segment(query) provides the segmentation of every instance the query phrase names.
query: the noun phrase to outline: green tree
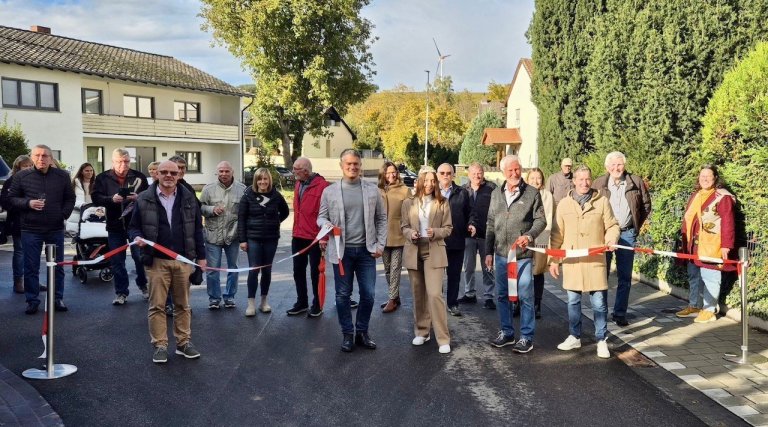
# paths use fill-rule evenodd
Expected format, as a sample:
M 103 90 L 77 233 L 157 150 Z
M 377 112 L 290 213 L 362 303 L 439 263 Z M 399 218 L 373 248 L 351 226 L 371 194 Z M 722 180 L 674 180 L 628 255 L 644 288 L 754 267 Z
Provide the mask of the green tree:
M 712 96 L 703 119 L 701 154 L 695 157 L 701 163 L 707 162 L 720 165 L 721 176 L 736 195 L 740 206 L 744 208 L 744 231 L 757 242 L 764 242 L 768 234 L 768 189 L 765 185 L 754 185 L 763 180 L 765 167 L 768 163 L 768 103 L 765 98 L 768 91 L 768 43 L 762 42 L 730 71 L 726 73 L 722 84 Z M 749 271 L 748 283 L 754 284 L 748 292 L 750 311 L 759 313 L 761 317 L 768 318 L 768 287 L 763 279 L 768 276 L 768 258 L 763 251 L 756 251 L 753 255 Z M 740 292 L 731 292 L 727 300 L 731 304 L 740 303 Z
M 485 128 L 498 128 L 503 127 L 502 119 L 493 111 L 489 110 L 475 118 L 472 122 L 464 137 L 459 154 L 459 163 L 464 164 L 469 164 L 473 162 L 478 162 L 484 165 L 494 165 L 496 152 L 494 148 L 482 145 L 482 137 Z
M 0 125 L 0 156 L 11 166 L 13 161 L 20 155 L 28 155 L 30 152 L 25 135 L 21 129 L 20 124 L 16 123 L 12 125 L 8 124 L 6 115 Z
M 493 80 L 489 84 L 487 89 L 489 101 L 497 101 L 501 102 L 506 103 L 508 98 L 511 86 L 511 83 L 505 84 L 498 83 Z
M 226 46 L 231 53 L 242 60 L 243 66 L 251 72 L 255 80 L 255 99 L 250 111 L 254 119 L 253 131 L 263 141 L 278 139 L 282 142 L 282 153 L 287 167 L 300 154 L 303 135 L 309 133 L 315 136 L 324 134 L 324 110 L 333 105 L 343 116 L 350 104 L 366 97 L 376 90 L 371 82 L 374 64 L 369 48 L 374 39 L 371 34 L 373 25 L 359 13 L 370 0 L 329 0 L 320 2 L 312 0 L 254 0 L 246 2 L 235 0 L 203 0 L 201 15 L 205 20 L 203 29 L 212 30 L 215 41 Z

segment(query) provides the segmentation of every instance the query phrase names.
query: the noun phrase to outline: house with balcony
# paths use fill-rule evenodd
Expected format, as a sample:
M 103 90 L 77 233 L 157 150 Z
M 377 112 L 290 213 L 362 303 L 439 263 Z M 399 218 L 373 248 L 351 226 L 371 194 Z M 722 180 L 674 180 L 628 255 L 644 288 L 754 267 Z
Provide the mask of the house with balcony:
M 0 113 L 10 123 L 19 123 L 28 140 L 28 145 L 45 144 L 51 147 L 55 157 L 74 171 L 84 162 L 92 163 L 97 172 L 111 168 L 111 151 L 119 147 L 127 148 L 132 157 L 131 167 L 145 172 L 148 163 L 178 154 L 186 158 L 188 164 L 187 181 L 194 185 L 204 184 L 213 180 L 216 164 L 222 160 L 230 160 L 235 171 L 242 171 L 242 137 L 241 98 L 250 95 L 200 70 L 172 57 L 53 35 L 48 27 L 33 26 L 30 31 L 0 26 Z
M 531 86 L 533 71 L 533 64 L 530 58 L 521 58 L 516 68 L 506 103 L 506 127 L 485 129 L 483 137 L 483 144 L 495 147 L 497 154 L 497 163 L 504 155 L 513 154 L 520 158 L 521 165 L 525 170 L 538 166 L 538 111 L 531 98 Z

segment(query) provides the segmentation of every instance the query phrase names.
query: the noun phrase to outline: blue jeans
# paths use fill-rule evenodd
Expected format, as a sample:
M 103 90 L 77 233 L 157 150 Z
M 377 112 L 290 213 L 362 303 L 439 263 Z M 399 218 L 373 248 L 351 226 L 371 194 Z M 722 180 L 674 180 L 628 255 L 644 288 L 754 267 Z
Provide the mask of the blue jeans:
M 336 298 L 336 305 L 339 323 L 344 334 L 351 334 L 355 332 L 367 332 L 374 301 L 376 274 L 376 260 L 365 247 L 346 247 L 342 259 L 345 275 L 341 276 L 339 272 L 338 264 L 333 264 Z M 356 276 L 358 283 L 360 298 L 356 321 L 353 328 L 350 300 L 353 288 L 353 281 Z
M 721 272 L 717 270 L 702 268 L 690 261 L 687 268 L 689 277 L 689 306 L 697 308 L 702 308 L 701 294 L 703 289 L 703 309 L 709 311 L 715 312 L 718 305 L 721 283 Z
M 22 241 L 21 236 L 13 236 L 13 246 L 12 269 L 12 273 L 14 278 L 24 278 L 24 255 Z
M 519 259 L 517 263 L 519 304 L 521 304 L 520 325 L 520 331 L 521 337 L 532 341 L 534 336 L 535 324 L 534 297 L 532 278 L 532 258 Z M 513 312 L 514 304 L 509 301 L 508 293 L 507 258 L 495 255 L 495 271 L 497 295 L 497 310 L 499 314 L 501 329 L 506 337 L 513 337 L 515 333 L 513 321 Z
M 128 273 L 126 267 L 126 251 L 115 254 L 111 259 L 111 264 L 114 275 L 115 294 L 129 296 L 129 284 Z M 139 247 L 135 245 L 130 247 L 131 256 L 135 265 L 137 275 L 136 280 L 137 287 L 142 290 L 147 288 L 147 281 L 140 253 Z M 126 231 L 108 231 L 108 248 L 112 250 L 128 243 L 128 236 Z
M 616 259 L 616 266 L 618 282 L 615 301 L 613 309 L 613 315 L 622 317 L 626 316 L 631 285 L 634 256 L 635 252 L 623 249 L 618 249 L 613 252 L 606 252 L 607 268 L 607 274 L 610 275 L 610 268 L 614 252 Z M 637 235 L 637 231 L 633 228 L 621 232 L 618 242 L 619 245 L 629 246 L 634 247 Z
M 234 241 L 227 245 L 216 245 L 205 242 L 207 266 L 221 268 L 222 260 L 222 250 L 226 256 L 227 268 L 233 269 L 237 268 L 237 262 L 239 254 L 239 243 Z M 218 302 L 222 299 L 220 284 L 220 272 L 215 270 L 209 270 L 206 274 L 206 283 L 210 302 Z M 237 290 L 239 275 L 237 272 L 227 272 L 227 279 L 226 290 L 223 296 L 224 300 L 234 299 Z
M 44 244 L 56 244 L 56 251 L 55 262 L 62 262 L 64 254 L 64 235 L 63 230 L 51 232 L 39 233 L 22 231 L 21 238 L 24 256 L 24 275 L 25 295 L 27 303 L 40 304 L 39 293 L 39 274 L 41 253 Z M 62 300 L 64 287 L 64 271 L 63 266 L 59 265 L 55 267 L 55 296 L 56 300 Z
M 278 244 L 278 240 L 257 241 L 248 239 L 248 259 L 250 267 L 270 264 L 273 262 Z M 248 298 L 255 298 L 259 282 L 259 273 L 261 273 L 261 296 L 267 296 L 271 282 L 271 277 L 272 267 L 267 267 L 259 270 L 250 270 L 248 276 Z
M 601 291 L 589 291 L 593 313 L 595 329 L 595 336 L 598 341 L 605 340 L 607 333 L 607 315 L 608 311 L 607 304 L 607 290 Z M 581 336 L 581 324 L 582 314 L 581 310 L 582 292 L 568 290 L 568 307 L 569 329 L 569 334 L 580 339 Z

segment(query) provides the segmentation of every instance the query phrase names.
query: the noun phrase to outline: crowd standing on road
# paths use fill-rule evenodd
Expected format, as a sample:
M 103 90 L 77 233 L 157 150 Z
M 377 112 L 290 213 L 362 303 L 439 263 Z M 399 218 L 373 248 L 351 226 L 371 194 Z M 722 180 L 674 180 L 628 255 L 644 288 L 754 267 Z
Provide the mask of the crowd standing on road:
M 326 252 L 333 269 L 336 308 L 342 335 L 341 351 L 350 352 L 356 347 L 375 349 L 370 322 L 375 297 L 376 259 L 383 258 L 388 294 L 381 311 L 392 314 L 401 304 L 400 281 L 402 265 L 408 270 L 414 302 L 414 345 L 425 345 L 434 330 L 440 353 L 451 352 L 447 315 L 461 316 L 458 304 L 475 304 L 481 291 L 485 309 L 498 311 L 500 330 L 489 343 L 496 348 L 511 346 L 515 353 L 532 351 L 536 322 L 540 318 L 545 270 L 557 279 L 563 266 L 563 285 L 568 293 L 569 336 L 557 348 L 568 351 L 581 347 L 581 293 L 588 293 L 592 302 L 598 358 L 611 357 L 607 344 L 607 279 L 615 256 L 618 284 L 611 321 L 626 327 L 634 251 L 610 248 L 606 254 L 560 259 L 532 251 L 530 247 L 577 249 L 617 244 L 632 247 L 652 209 L 648 189 L 642 178 L 626 171 L 626 156 L 616 151 L 605 156 L 606 174 L 593 181 L 591 169 L 580 165 L 574 172 L 572 159 L 563 158 L 560 170 L 545 181 L 541 169 L 529 169 L 526 183 L 519 158 L 509 154 L 499 164 L 505 181 L 498 187 L 485 180 L 483 165 L 471 163 L 466 186 L 455 185 L 455 170 L 451 164 L 423 168 L 418 175 L 414 194 L 403 184 L 397 165 L 387 161 L 379 172 L 378 185 L 361 178 L 361 154 L 348 148 L 340 154 L 341 180 L 331 183 L 313 170 L 311 160 L 299 156 L 294 163 L 293 227 L 291 244 L 296 301 L 286 314 L 319 318 L 324 312 L 319 292 L 320 264 Z M 26 295 L 26 314 L 38 313 L 40 302 L 39 263 L 44 242 L 57 245 L 57 261 L 62 262 L 65 224 L 75 208 L 91 203 L 105 208 L 108 248 L 115 249 L 134 241 L 130 252 L 136 268 L 136 285 L 149 302 L 148 319 L 154 362 L 167 362 L 167 316 L 173 316 L 176 353 L 190 359 L 201 356 L 191 341 L 190 284 L 202 284 L 202 271 L 206 271 L 210 309 L 236 307 L 238 272 L 228 271 L 224 294 L 219 281 L 223 251 L 228 269 L 237 270 L 238 249 L 248 253 L 249 266 L 246 316 L 272 312 L 267 298 L 281 224 L 290 214 L 284 196 L 275 189 L 269 169 L 258 169 L 249 187 L 235 180 L 231 163 L 223 161 L 216 166 L 216 180 L 206 185 L 198 201 L 194 188 L 184 180 L 186 161 L 180 156 L 149 164 L 149 176 L 130 168 L 131 154 L 124 147 L 112 151 L 112 168 L 95 176 L 93 164 L 82 164 L 71 182 L 68 173 L 56 166 L 49 146 L 35 145 L 28 156 L 18 156 L 0 195 L 0 206 L 9 213 L 2 235 L 13 237 L 13 290 Z M 735 267 L 707 259 L 733 257 L 735 243 L 734 196 L 724 188 L 715 166 L 704 165 L 682 219 L 683 252 L 705 258 L 689 262 L 690 305 L 676 315 L 695 318 L 697 324 L 715 320 L 723 272 Z M 111 258 L 117 307 L 128 302 L 129 283 L 124 250 Z M 65 311 L 63 266 L 55 268 L 55 311 Z M 146 243 L 155 242 L 197 263 L 197 268 Z M 474 270 L 480 253 L 483 289 L 477 289 Z M 334 228 L 334 237 L 315 240 L 321 230 Z M 307 265 L 314 298 L 310 303 L 307 286 Z M 352 299 L 355 278 L 360 301 Z M 463 295 L 459 297 L 459 284 L 464 277 Z M 254 298 L 261 284 L 259 306 Z M 519 311 L 518 330 L 513 322 Z M 513 261 L 516 268 L 504 268 Z

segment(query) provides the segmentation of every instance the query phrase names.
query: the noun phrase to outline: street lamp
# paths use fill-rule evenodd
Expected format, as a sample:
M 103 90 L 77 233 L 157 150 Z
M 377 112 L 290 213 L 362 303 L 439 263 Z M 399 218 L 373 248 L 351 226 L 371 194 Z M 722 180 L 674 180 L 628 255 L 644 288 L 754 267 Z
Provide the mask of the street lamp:
M 428 70 L 424 70 L 427 74 L 427 85 L 426 108 L 426 115 L 425 134 L 425 138 L 424 161 L 424 166 L 427 166 L 428 162 L 427 156 L 429 140 L 429 99 L 430 77 L 429 79 L 430 71 Z

